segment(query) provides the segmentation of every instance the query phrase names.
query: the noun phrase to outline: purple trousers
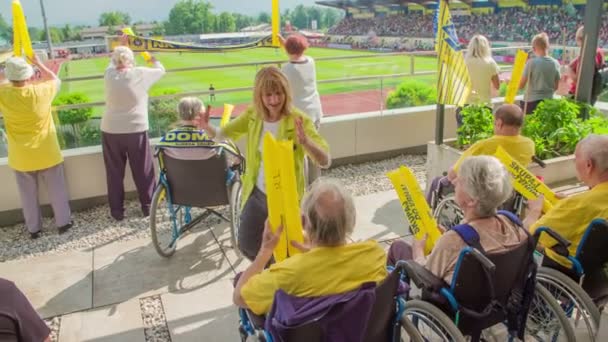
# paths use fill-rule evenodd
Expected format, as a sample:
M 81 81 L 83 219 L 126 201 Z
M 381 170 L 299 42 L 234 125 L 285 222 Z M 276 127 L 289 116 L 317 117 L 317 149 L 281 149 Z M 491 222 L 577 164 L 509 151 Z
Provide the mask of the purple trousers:
M 148 217 L 155 184 L 155 179 L 154 168 L 152 158 L 153 158 L 149 143 L 148 132 L 144 132 L 121 134 L 114 134 L 102 132 L 102 142 L 104 162 L 106 171 L 107 182 L 108 200 L 112 217 L 119 220 L 124 218 L 124 186 L 123 182 L 125 174 L 125 170 L 127 159 L 132 172 L 132 176 L 138 193 L 142 211 L 144 215 Z
M 387 257 L 387 265 L 392 266 L 396 265 L 397 262 L 401 260 L 413 260 L 413 253 L 411 245 L 406 242 L 402 240 L 395 240 L 391 245 L 388 252 Z

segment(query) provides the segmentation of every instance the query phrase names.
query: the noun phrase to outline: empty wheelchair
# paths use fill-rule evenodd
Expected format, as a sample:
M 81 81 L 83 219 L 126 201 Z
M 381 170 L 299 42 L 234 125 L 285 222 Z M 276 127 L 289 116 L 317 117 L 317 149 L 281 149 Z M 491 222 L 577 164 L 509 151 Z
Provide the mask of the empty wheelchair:
M 529 235 L 527 240 L 514 249 L 506 252 L 484 254 L 470 245 L 462 250 L 457 261 L 452 282 L 448 284 L 414 261 L 405 261 L 406 277 L 421 290 L 420 296 L 407 298 L 404 315 L 427 341 L 461 341 L 456 334 L 451 332 L 456 328 L 472 341 L 489 340 L 488 335 L 502 324 L 506 325 L 503 337 L 496 340 L 516 339 L 541 341 L 575 341 L 574 332 L 565 314 L 550 293 L 543 287 L 537 284 L 536 277 L 537 266 L 532 256 L 536 245 L 536 239 Z M 448 316 L 449 320 L 440 319 L 437 310 Z
M 153 244 L 158 254 L 164 257 L 169 257 L 175 252 L 179 238 L 185 233 L 210 215 L 214 215 L 225 221 L 230 223 L 230 239 L 235 252 L 239 253 L 237 241 L 241 204 L 241 176 L 244 172 L 245 161 L 235 144 L 222 144 L 214 148 L 216 154 L 208 159 L 192 160 L 185 160 L 173 158 L 166 154 L 163 148 L 158 148 L 157 153 L 160 168 L 159 179 L 153 196 L 150 214 L 150 228 Z M 228 205 L 228 217 L 219 211 L 217 207 Z M 227 159 L 228 155 L 232 155 L 238 161 L 228 166 Z
M 405 303 L 404 298 L 400 297 L 399 293 L 404 291 L 404 284 L 399 282 L 404 270 L 404 262 L 399 262 L 385 280 L 377 285 L 374 290 L 375 294 L 375 300 L 372 306 L 368 321 L 365 327 L 365 332 L 360 341 L 373 342 L 428 341 L 421 336 L 409 320 L 403 318 Z M 272 317 L 260 317 L 244 309 L 239 309 L 239 330 L 242 341 L 279 341 L 296 342 L 329 341 L 326 326 L 344 311 L 342 305 L 349 305 L 341 303 L 330 308 L 320 316 L 316 316 L 305 323 L 292 327 L 282 327 L 281 335 L 273 334 L 274 327 L 268 325 L 277 324 L 282 326 L 282 322 L 278 322 Z M 456 328 L 454 333 L 459 334 Z
M 596 340 L 600 322 L 601 312 L 608 300 L 608 279 L 604 268 L 608 260 L 608 252 L 606 248 L 608 244 L 608 222 L 604 219 L 596 219 L 591 222 L 583 235 L 574 255 L 570 255 L 568 247 L 571 243 L 560 237 L 556 237 L 557 244 L 551 249 L 557 254 L 567 258 L 572 264 L 572 268 L 567 268 L 555 262 L 545 259 L 543 264 L 548 266 L 539 268 L 537 279 L 557 300 L 574 325 L 577 335 L 591 341 Z M 547 229 L 542 226 L 539 230 Z

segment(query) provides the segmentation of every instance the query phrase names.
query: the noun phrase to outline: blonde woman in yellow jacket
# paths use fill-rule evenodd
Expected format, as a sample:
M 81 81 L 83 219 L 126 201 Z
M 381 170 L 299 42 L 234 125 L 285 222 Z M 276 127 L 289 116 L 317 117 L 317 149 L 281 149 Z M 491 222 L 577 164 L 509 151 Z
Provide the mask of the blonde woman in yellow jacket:
M 254 104 L 238 117 L 221 129 L 215 127 L 209 123 L 209 112 L 201 113 L 199 128 L 205 129 L 208 135 L 217 139 L 230 139 L 234 141 L 246 136 L 247 140 L 246 153 L 247 168 L 243 177 L 242 200 L 243 206 L 242 210 L 238 240 L 239 247 L 244 255 L 251 260 L 255 259 L 261 245 L 264 224 L 268 214 L 265 191 L 265 182 L 262 155 L 262 137 L 266 132 L 270 132 L 279 140 L 294 140 L 294 162 L 298 195 L 301 198 L 305 190 L 304 160 L 305 154 L 321 168 L 328 168 L 331 162 L 328 145 L 324 138 L 320 136 L 309 117 L 292 106 L 291 90 L 288 81 L 283 73 L 277 67 L 267 67 L 260 70 L 256 75 L 253 95 Z

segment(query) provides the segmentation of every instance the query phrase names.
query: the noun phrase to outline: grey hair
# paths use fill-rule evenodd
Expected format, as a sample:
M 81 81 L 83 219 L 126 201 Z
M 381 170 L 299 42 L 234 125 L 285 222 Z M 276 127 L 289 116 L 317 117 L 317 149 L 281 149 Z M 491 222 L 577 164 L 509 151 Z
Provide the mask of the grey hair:
M 486 37 L 482 35 L 474 35 L 470 41 L 467 48 L 466 57 L 469 58 L 473 57 L 482 59 L 488 61 L 492 59 L 491 48 L 490 44 Z
M 304 197 L 302 201 L 302 212 L 308 222 L 307 231 L 311 240 L 322 246 L 337 246 L 345 243 L 348 236 L 353 232 L 356 220 L 356 214 L 354 200 L 352 196 L 339 181 L 329 178 L 321 177 L 312 184 L 308 192 Z
M 579 144 L 580 150 L 583 157 L 592 160 L 594 165 L 598 170 L 600 174 L 608 171 L 608 135 L 589 134 L 589 135 L 580 141 Z
M 135 62 L 134 61 L 134 56 L 133 51 L 129 48 L 125 46 L 119 46 L 114 49 L 111 58 L 112 62 L 114 66 L 119 67 L 127 67 L 134 66 Z
M 459 169 L 458 176 L 459 180 L 465 191 L 471 198 L 477 201 L 476 213 L 482 217 L 486 217 L 494 215 L 498 207 L 512 196 L 513 190 L 508 172 L 499 160 L 491 156 L 476 156 L 466 158 L 462 163 Z
M 178 105 L 178 109 L 179 115 L 181 120 L 187 121 L 191 121 L 201 112 L 203 105 L 202 101 L 195 97 L 185 97 L 180 100 Z

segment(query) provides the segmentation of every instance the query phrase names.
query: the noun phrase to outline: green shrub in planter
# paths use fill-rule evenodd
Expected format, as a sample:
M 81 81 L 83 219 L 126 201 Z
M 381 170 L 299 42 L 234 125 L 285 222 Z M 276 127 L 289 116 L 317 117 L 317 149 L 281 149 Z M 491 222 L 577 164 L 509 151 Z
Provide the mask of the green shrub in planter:
M 386 100 L 386 107 L 389 109 L 418 106 L 427 105 L 436 103 L 437 94 L 435 88 L 423 82 L 414 80 L 407 80 L 399 85 L 395 90 L 390 92 Z
M 462 108 L 461 113 L 463 121 L 463 125 L 457 130 L 458 135 L 457 142 L 458 147 L 463 149 L 478 141 L 493 136 L 494 121 L 494 117 L 491 110 L 484 105 L 470 105 Z
M 163 136 L 166 132 L 170 130 L 172 125 L 178 121 L 177 105 L 179 101 L 178 97 L 169 99 L 151 99 L 149 107 L 149 124 L 150 128 L 149 130 L 151 137 L 158 137 Z M 180 90 L 176 88 L 166 88 L 162 89 L 155 89 L 151 92 L 151 96 L 157 96 L 178 94 Z
M 592 133 L 604 134 L 608 132 L 608 120 L 604 117 L 594 107 L 589 107 L 590 115 L 590 120 L 584 121 L 579 117 L 582 107 L 587 105 L 578 103 L 568 99 L 552 99 L 541 102 L 532 115 L 527 116 L 523 130 L 523 135 L 527 136 L 535 142 L 536 154 L 540 159 L 548 159 L 560 156 L 564 156 L 573 154 L 577 143 L 589 134 Z

